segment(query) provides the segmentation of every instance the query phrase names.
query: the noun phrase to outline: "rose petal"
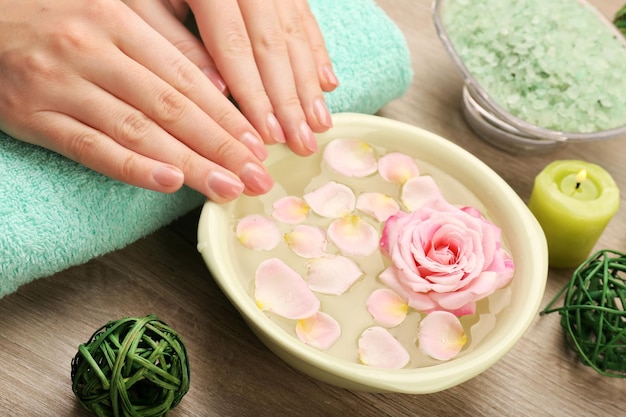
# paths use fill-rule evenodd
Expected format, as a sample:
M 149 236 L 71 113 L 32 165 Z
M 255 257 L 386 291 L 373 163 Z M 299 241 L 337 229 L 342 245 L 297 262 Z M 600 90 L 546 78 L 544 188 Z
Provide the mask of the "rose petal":
M 320 306 L 320 301 L 309 288 L 301 276 L 282 261 L 276 258 L 271 258 L 261 263 L 256 270 L 255 281 L 255 297 L 257 305 L 263 311 L 267 310 L 286 318 L 293 319 L 300 319 L 310 317 L 318 311 Z
M 274 202 L 272 216 L 282 222 L 288 224 L 298 224 L 305 220 L 310 210 L 310 208 L 304 200 L 298 197 L 292 196 L 286 196 Z
M 394 369 L 402 368 L 409 362 L 410 358 L 409 354 L 399 341 L 392 336 L 389 331 L 381 327 L 375 326 L 367 329 L 362 333 L 358 340 L 358 352 L 359 360 L 364 364 L 375 367 Z
M 328 350 L 338 340 L 341 335 L 341 328 L 338 322 L 331 316 L 323 312 L 319 312 L 310 317 L 298 320 L 296 327 L 296 333 L 301 341 L 312 346 L 322 350 Z
M 374 227 L 356 215 L 349 215 L 333 221 L 329 226 L 327 231 L 328 237 L 337 247 L 343 255 L 350 256 L 369 256 L 377 250 L 379 243 L 379 238 L 378 233 Z
M 354 210 L 355 206 L 356 198 L 352 190 L 346 185 L 331 181 L 314 190 L 302 196 L 306 202 L 317 215 L 328 218 L 338 218 L 346 215 Z
M 408 304 L 403 298 L 394 291 L 389 289 L 377 289 L 371 294 L 366 302 L 366 307 L 376 323 L 387 328 L 399 325 L 406 317 L 408 309 Z
M 298 225 L 293 228 L 291 232 L 285 234 L 284 237 L 286 243 L 291 250 L 298 255 L 304 258 L 315 258 L 323 256 L 326 251 L 327 244 L 327 240 L 325 231 L 319 227 L 307 225 Z
M 391 197 L 382 193 L 373 192 L 369 193 L 364 193 L 359 196 L 356 203 L 356 208 L 369 215 L 381 222 L 385 221 L 400 210 L 399 204 Z
M 329 255 L 310 260 L 307 264 L 307 281 L 310 289 L 317 292 L 334 295 L 341 295 L 364 274 L 352 259 L 337 255 Z
M 454 314 L 444 311 L 433 311 L 420 321 L 418 336 L 419 349 L 427 355 L 438 360 L 449 360 L 459 353 L 467 341 L 467 337 L 459 320 Z
M 261 215 L 254 214 L 243 217 L 237 224 L 236 235 L 240 243 L 246 248 L 258 250 L 272 250 L 281 242 L 281 232 L 279 226 L 272 218 Z
M 327 145 L 324 151 L 323 159 L 332 169 L 341 174 L 350 177 L 364 177 L 374 173 L 377 169 L 376 157 L 373 148 L 368 144 L 362 141 L 355 139 L 335 139 Z
M 408 179 L 419 176 L 419 170 L 415 161 L 412 157 L 398 152 L 392 152 L 381 157 L 378 162 L 378 166 L 379 172 L 382 178 L 389 182 L 397 184 L 404 184 Z
M 414 211 L 428 203 L 443 198 L 437 185 L 431 176 L 419 176 L 408 179 L 403 185 L 400 199 L 408 211 Z

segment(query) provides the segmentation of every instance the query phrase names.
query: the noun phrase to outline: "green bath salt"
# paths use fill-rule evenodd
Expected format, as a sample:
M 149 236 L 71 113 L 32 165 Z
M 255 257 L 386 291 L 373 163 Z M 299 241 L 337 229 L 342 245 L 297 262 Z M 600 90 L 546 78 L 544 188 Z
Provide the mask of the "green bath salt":
M 626 49 L 623 39 L 591 9 L 575 0 L 447 0 L 443 12 L 442 19 L 449 39 L 470 73 L 494 101 L 513 115 L 535 125 L 552 130 L 575 133 L 588 133 L 617 128 L 626 125 Z

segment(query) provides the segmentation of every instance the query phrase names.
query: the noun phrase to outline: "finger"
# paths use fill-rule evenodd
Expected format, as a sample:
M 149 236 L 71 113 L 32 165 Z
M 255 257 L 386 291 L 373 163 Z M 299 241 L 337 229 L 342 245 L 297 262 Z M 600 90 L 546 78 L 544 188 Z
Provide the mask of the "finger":
M 230 0 L 227 5 L 223 0 L 211 0 L 193 1 L 188 1 L 192 10 L 197 17 L 198 28 L 206 48 L 214 60 L 218 69 L 224 78 L 233 97 L 237 102 L 241 110 L 256 129 L 266 143 L 286 143 L 285 134 L 276 116 L 272 105 L 264 87 L 252 53 L 252 49 L 241 14 L 234 0 Z
M 331 60 L 322 34 L 319 25 L 308 4 L 308 0 L 294 0 L 301 18 L 315 62 L 321 86 L 324 91 L 333 91 L 339 84 L 339 80 L 335 74 Z
M 255 138 L 251 133 L 244 133 L 240 142 L 236 141 L 219 125 L 181 94 L 156 78 L 149 83 L 142 82 L 141 78 L 151 78 L 150 74 L 134 79 L 132 70 L 135 63 L 130 60 L 119 68 L 125 68 L 123 73 L 116 74 L 115 70 L 100 75 L 99 81 L 113 94 L 120 97 L 133 106 L 128 106 L 123 103 L 99 98 L 98 102 L 103 111 L 96 114 L 83 114 L 77 109 L 71 110 L 76 114 L 81 115 L 81 120 L 90 125 L 97 126 L 125 147 L 149 157 L 170 163 L 181 168 L 186 174 L 186 184 L 208 195 L 213 191 L 213 163 L 226 168 L 220 175 L 228 175 L 227 170 L 236 173 L 246 186 L 246 193 L 256 195 L 268 192 L 273 183 L 264 167 L 248 151 L 246 140 L 250 137 Z M 148 83 L 158 86 L 153 95 L 145 94 Z M 117 117 L 102 119 L 101 114 L 113 114 Z M 217 93 L 216 98 L 227 100 Z M 262 142 L 258 139 L 258 145 L 262 147 Z M 89 100 L 89 96 L 85 94 L 85 100 Z M 160 125 L 153 121 L 161 121 Z
M 297 90 L 286 43 L 279 19 L 275 9 L 267 6 L 267 2 L 255 0 L 239 0 L 242 18 L 245 23 L 245 30 L 249 36 L 255 62 L 268 95 L 277 117 L 285 133 L 287 143 L 291 149 L 298 154 L 303 155 L 311 154 L 317 150 L 317 144 L 312 131 L 307 122 Z
M 258 193 L 268 191 L 272 184 L 271 178 L 258 159 L 240 142 L 234 140 L 257 135 L 254 129 L 245 118 L 203 75 L 199 69 L 192 64 L 178 51 L 155 32 L 142 30 L 132 39 L 122 37 L 118 39 L 119 46 L 125 54 L 105 70 L 95 63 L 86 73 L 91 74 L 91 81 L 140 110 L 173 136 L 202 156 L 224 167 L 241 178 L 249 191 Z M 157 45 L 153 48 L 144 48 L 145 44 Z M 243 169 L 251 166 L 255 169 Z
M 290 2 L 277 4 L 278 15 L 285 34 L 285 39 L 289 54 L 289 58 L 293 72 L 298 95 L 305 111 L 308 123 L 314 131 L 319 132 L 325 131 L 332 126 L 331 116 L 326 106 L 317 71 L 314 56 L 310 47 L 309 40 L 302 20 L 302 16 L 295 4 Z
M 184 183 L 184 174 L 177 167 L 148 158 L 134 152 L 120 145 L 107 136 L 97 130 L 91 128 L 64 114 L 52 112 L 39 112 L 32 123 L 35 130 L 30 139 L 35 143 L 43 141 L 36 136 L 42 137 L 52 150 L 111 178 L 144 188 L 156 191 L 169 193 L 178 190 Z
M 168 2 L 148 0 L 126 0 L 125 3 L 155 29 L 168 40 L 192 62 L 198 66 L 202 71 L 224 95 L 228 94 L 227 86 L 203 44 L 193 33 L 188 30 L 177 16 L 184 17 L 180 15 L 187 13 L 182 10 L 175 11 Z

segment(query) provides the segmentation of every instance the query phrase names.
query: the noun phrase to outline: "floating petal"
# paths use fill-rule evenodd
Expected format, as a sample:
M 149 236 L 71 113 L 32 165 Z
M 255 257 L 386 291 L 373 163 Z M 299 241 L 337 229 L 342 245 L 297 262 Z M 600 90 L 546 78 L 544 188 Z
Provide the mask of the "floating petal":
M 383 368 L 398 369 L 403 367 L 409 362 L 410 358 L 409 354 L 399 341 L 392 336 L 389 331 L 381 327 L 375 326 L 367 329 L 362 333 L 358 341 L 358 354 L 360 361 L 364 364 L 375 367 Z
M 319 227 L 307 225 L 298 225 L 293 228 L 291 232 L 285 234 L 284 237 L 286 243 L 291 250 L 298 255 L 304 258 L 315 258 L 323 256 L 326 251 L 327 243 L 326 232 Z
M 329 225 L 327 233 L 329 238 L 337 247 L 343 255 L 350 256 L 368 256 L 375 252 L 378 248 L 379 242 L 379 236 L 377 230 L 371 225 L 356 215 L 349 215 L 342 218 L 335 220 Z
M 369 215 L 381 222 L 385 221 L 400 210 L 399 204 L 391 197 L 382 193 L 373 192 L 369 193 L 364 193 L 359 196 L 356 203 L 356 208 Z
M 257 269 L 255 277 L 255 297 L 258 307 L 263 311 L 267 310 L 286 318 L 293 319 L 301 319 L 310 317 L 318 311 L 320 306 L 320 301 L 309 288 L 301 276 L 282 261 L 276 258 L 271 258 L 261 263 Z
M 376 156 L 373 148 L 368 144 L 357 139 L 335 139 L 327 145 L 324 151 L 323 159 L 332 169 L 341 174 L 350 177 L 364 177 L 375 173 L 377 169 L 377 165 Z
M 310 260 L 307 264 L 307 281 L 310 289 L 317 292 L 334 295 L 341 295 L 355 283 L 363 274 L 358 265 L 352 259 L 337 255 L 330 255 Z
M 453 313 L 444 311 L 433 311 L 420 321 L 418 336 L 419 349 L 426 354 L 431 357 L 438 360 L 449 360 L 458 354 L 466 343 L 467 338 L 459 319 Z
M 380 325 L 388 328 L 397 326 L 406 318 L 408 307 L 407 301 L 405 300 L 393 290 L 387 289 L 377 289 L 371 294 L 366 303 L 366 307 L 372 316 L 375 322 Z
M 282 237 L 280 229 L 278 225 L 272 218 L 262 215 L 253 214 L 244 217 L 239 220 L 236 229 L 236 235 L 240 243 L 246 248 L 258 250 L 273 250 L 280 242 Z
M 272 216 L 282 222 L 288 224 L 298 224 L 305 220 L 310 210 L 310 208 L 304 200 L 298 197 L 292 196 L 286 196 L 274 202 Z
M 338 218 L 346 215 L 354 210 L 356 201 L 356 197 L 351 189 L 345 185 L 331 181 L 314 190 L 304 195 L 303 198 L 315 213 L 323 217 L 330 218 Z
M 381 157 L 378 162 L 378 166 L 379 172 L 382 178 L 389 182 L 397 184 L 404 184 L 408 179 L 419 176 L 419 170 L 415 161 L 412 157 L 398 152 L 392 152 Z
M 296 327 L 296 333 L 302 342 L 322 350 L 328 350 L 338 340 L 341 335 L 341 328 L 338 322 L 331 316 L 323 312 L 319 312 L 308 318 L 298 320 Z
M 403 185 L 401 193 L 401 200 L 408 211 L 414 211 L 426 204 L 434 200 L 443 198 L 437 185 L 431 176 L 419 176 L 411 178 Z

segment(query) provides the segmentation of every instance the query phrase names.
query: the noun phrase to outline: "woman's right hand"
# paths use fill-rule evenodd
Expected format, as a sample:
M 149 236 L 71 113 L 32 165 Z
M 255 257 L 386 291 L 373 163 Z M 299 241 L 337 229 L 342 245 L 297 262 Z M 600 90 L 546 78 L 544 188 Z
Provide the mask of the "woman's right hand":
M 19 139 L 48 148 L 112 178 L 159 192 L 174 192 L 185 183 L 217 202 L 231 201 L 243 192 L 252 195 L 263 194 L 271 189 L 273 182 L 262 163 L 267 154 L 260 135 L 203 72 L 120 0 L 0 0 L 0 129 Z

